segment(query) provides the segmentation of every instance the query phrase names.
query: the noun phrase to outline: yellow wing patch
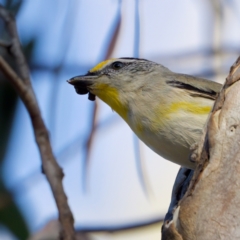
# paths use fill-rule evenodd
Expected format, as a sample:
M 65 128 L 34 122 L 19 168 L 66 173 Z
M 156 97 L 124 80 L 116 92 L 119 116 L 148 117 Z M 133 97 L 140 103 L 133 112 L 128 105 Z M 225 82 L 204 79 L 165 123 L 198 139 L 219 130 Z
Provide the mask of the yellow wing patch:
M 94 73 L 93 72 L 101 71 L 100 70 L 102 69 L 111 62 L 112 62 L 116 59 L 108 59 L 110 60 L 103 61 L 98 64 L 93 68 L 88 72 Z
M 176 103 L 172 103 L 172 104 L 168 110 L 168 113 L 172 113 L 178 111 L 178 110 L 182 110 L 190 112 L 194 114 L 209 114 L 210 111 L 212 107 L 210 106 L 203 106 L 195 103 L 181 102 L 174 102 Z
M 177 119 L 176 116 L 170 114 L 175 114 L 175 113 L 183 111 L 186 113 L 198 115 L 208 115 L 210 112 L 212 108 L 212 106 L 206 106 L 197 103 L 193 103 L 181 101 L 182 102 L 174 102 L 172 103 L 168 106 L 160 106 L 157 110 L 157 114 L 155 120 L 154 118 L 154 123 L 152 127 L 152 128 L 156 127 L 156 129 L 159 129 L 159 126 L 163 125 L 168 121 L 172 119 Z

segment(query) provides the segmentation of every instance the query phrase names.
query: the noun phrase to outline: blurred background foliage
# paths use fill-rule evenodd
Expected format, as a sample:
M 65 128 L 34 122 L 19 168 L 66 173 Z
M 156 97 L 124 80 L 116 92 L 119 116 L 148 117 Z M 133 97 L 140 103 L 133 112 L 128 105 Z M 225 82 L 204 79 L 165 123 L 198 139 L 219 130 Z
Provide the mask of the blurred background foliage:
M 172 184 L 178 167 L 165 162 L 160 165 L 147 166 L 143 159 L 156 158 L 159 163 L 158 157 L 154 155 L 134 137 L 130 140 L 123 139 L 114 132 L 117 127 L 121 133 L 125 128 L 118 124 L 119 119 L 108 112 L 102 102 L 88 103 L 86 99 L 80 102 L 71 88 L 74 99 L 67 93 L 62 95 L 63 88 L 67 88 L 65 80 L 75 75 L 83 73 L 102 60 L 112 57 L 143 57 L 163 64 L 175 71 L 193 74 L 219 81 L 224 79 L 229 68 L 240 52 L 240 6 L 237 0 L 209 0 L 192 2 L 187 0 L 177 4 L 174 0 L 162 4 L 166 9 L 154 8 L 153 0 L 105 0 L 101 3 L 91 0 L 86 10 L 86 1 L 47 1 L 35 0 L 36 6 L 29 0 L 0 0 L 0 3 L 16 17 L 22 44 L 22 48 L 30 68 L 32 78 L 45 120 L 50 131 L 54 151 L 66 173 L 65 187 L 68 191 L 69 201 L 75 215 L 76 225 L 80 239 L 159 239 L 161 221 L 169 201 Z M 16 94 L 0 71 L 0 159 L 1 163 L 0 190 L 0 238 L 27 240 L 31 234 L 32 239 L 56 239 L 57 223 L 48 219 L 57 218 L 55 206 L 50 200 L 51 194 L 47 187 L 38 186 L 38 182 L 45 182 L 45 178 L 41 175 L 39 157 L 36 150 L 34 154 L 27 152 L 33 145 L 23 139 L 33 136 L 17 121 L 23 123 L 19 114 L 24 111 L 19 102 Z M 128 193 L 124 192 L 114 198 L 110 185 L 114 178 L 104 178 L 108 173 L 103 172 L 94 162 L 98 157 L 107 172 L 114 174 L 113 165 L 107 166 L 105 152 L 112 148 L 111 143 L 119 137 L 119 153 L 115 148 L 109 158 L 114 158 L 116 167 L 119 171 L 119 181 L 124 183 L 114 186 L 117 192 L 122 192 L 117 187 L 127 190 L 128 185 L 132 187 Z M 104 209 L 105 199 L 112 196 L 109 201 L 124 202 L 120 207 L 109 208 L 125 213 L 130 220 L 111 226 L 108 221 L 101 221 L 106 214 L 99 214 L 99 208 Z M 7 48 L 0 47 L 0 53 L 18 73 L 17 67 Z M 136 212 L 141 212 L 147 201 L 149 216 L 145 213 L 132 218 L 126 213 L 136 206 Z M 31 188 L 38 192 L 30 206 L 29 201 L 24 202 L 18 193 L 28 196 Z M 0 40 L 6 42 L 10 40 L 2 20 L 0 20 Z M 97 151 L 96 142 L 102 148 L 103 137 L 110 133 L 114 133 L 112 138 L 106 138 L 106 150 Z M 126 175 L 130 168 L 126 163 L 135 158 L 133 179 Z M 77 162 L 81 160 L 81 167 L 77 168 L 70 162 L 76 152 L 80 152 L 73 161 Z M 81 23 L 77 17 L 87 10 L 90 14 Z M 93 181 L 89 177 L 90 167 L 92 173 L 99 173 L 94 181 L 97 186 L 93 187 Z M 85 196 L 90 209 L 85 207 L 83 198 L 75 197 L 76 192 Z M 150 197 L 151 193 L 164 186 L 167 190 Z M 116 155 L 125 162 L 126 167 L 121 170 Z M 35 14 L 39 21 L 39 30 L 30 22 L 35 20 Z M 109 15 L 104 25 L 98 25 L 104 15 Z M 11 138 L 17 138 L 19 145 L 11 145 Z M 9 166 L 9 152 L 16 154 Z M 165 206 L 160 210 L 153 206 L 150 211 L 148 207 L 160 204 Z M 120 152 L 128 152 L 130 148 L 134 150 L 125 157 Z M 85 194 L 91 195 L 94 191 L 98 193 L 88 200 Z M 91 215 L 89 209 L 96 212 L 92 219 L 85 216 Z M 109 211 L 113 219 L 117 218 L 117 213 Z M 15 134 L 16 129 L 24 129 L 20 135 Z M 144 205 L 138 205 L 140 195 L 143 199 Z M 59 115 L 59 105 L 66 110 Z M 139 185 L 133 189 L 132 181 Z M 72 130 L 62 127 L 72 125 Z M 15 183 L 9 184 L 10 179 L 15 179 Z M 71 140 L 67 132 L 73 132 Z M 18 153 L 23 165 L 18 162 Z M 92 193 L 87 192 L 90 184 Z M 20 151 L 26 151 L 24 158 Z M 143 22 L 151 18 L 147 25 Z M 78 119 L 73 124 L 71 118 Z M 95 208 L 95 202 L 99 202 L 99 206 Z M 43 225 L 47 225 L 35 235 Z M 131 198 L 132 206 L 127 203 Z M 80 56 L 73 60 L 73 55 Z M 75 34 L 79 28 L 80 35 Z M 107 191 L 101 187 L 105 184 Z M 85 134 L 74 134 L 81 131 Z M 127 150 L 121 148 L 122 143 Z M 153 6 L 147 10 L 147 5 Z M 74 100 L 77 106 L 72 106 Z M 74 178 L 69 180 L 69 174 Z M 97 135 L 102 132 L 100 139 Z M 40 220 L 35 221 L 36 215 Z M 78 175 L 74 175 L 75 168 Z M 79 181 L 80 185 L 73 185 Z M 45 210 L 51 212 L 46 215 Z M 50 97 L 46 97 L 46 91 Z M 1 236 L 1 232 L 7 233 Z M 24 162 L 25 157 L 29 160 Z M 128 14 L 132 16 L 130 20 Z

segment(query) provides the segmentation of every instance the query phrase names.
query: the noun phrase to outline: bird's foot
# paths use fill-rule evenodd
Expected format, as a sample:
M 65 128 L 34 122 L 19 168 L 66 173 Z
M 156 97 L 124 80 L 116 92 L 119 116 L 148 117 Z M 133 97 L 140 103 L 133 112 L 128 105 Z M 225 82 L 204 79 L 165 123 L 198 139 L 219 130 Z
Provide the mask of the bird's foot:
M 196 163 L 198 159 L 199 154 L 198 149 L 198 143 L 195 143 L 191 145 L 190 148 L 190 152 L 191 150 L 190 156 L 189 158 L 191 162 Z

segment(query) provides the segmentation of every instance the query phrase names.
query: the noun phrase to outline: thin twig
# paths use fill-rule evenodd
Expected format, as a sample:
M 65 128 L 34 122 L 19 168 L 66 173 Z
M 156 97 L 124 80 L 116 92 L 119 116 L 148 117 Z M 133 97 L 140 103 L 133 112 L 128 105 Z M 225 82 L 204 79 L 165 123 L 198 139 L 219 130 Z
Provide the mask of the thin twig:
M 2 40 L 0 40 L 0 46 L 7 49 L 11 49 L 10 48 L 12 44 L 9 42 Z
M 52 190 L 59 212 L 59 219 L 62 225 L 62 238 L 68 240 L 75 239 L 73 215 L 67 202 L 67 197 L 64 191 L 62 183 L 62 179 L 64 175 L 53 154 L 49 139 L 48 131 L 43 121 L 35 95 L 32 88 L 28 66 L 22 51 L 14 17 L 0 4 L 0 16 L 5 23 L 10 39 L 11 45 L 9 49 L 15 60 L 19 69 L 20 78 L 15 72 L 0 55 L 0 68 L 7 78 L 12 84 L 15 89 L 24 103 L 29 113 L 32 123 L 37 144 L 40 152 L 43 169 Z
M 108 225 L 104 225 L 85 227 L 81 227 L 77 229 L 76 230 L 77 234 L 79 232 L 85 233 L 84 232 L 90 233 L 97 232 L 117 232 L 124 231 L 132 229 L 142 228 L 144 227 L 148 227 L 154 224 L 162 224 L 160 223 L 164 221 L 164 218 L 162 217 L 158 217 L 154 218 L 146 219 L 143 221 L 133 221 L 128 223 L 122 224 L 118 224 L 112 225 L 114 224 Z
M 70 156 L 73 156 L 77 154 L 75 153 L 79 153 L 79 149 L 83 150 L 81 151 L 86 151 L 86 142 L 83 137 L 82 134 L 78 134 L 76 138 L 69 142 L 61 149 L 56 153 L 56 157 L 61 165 L 68 164 L 74 159 Z M 14 193 L 14 196 L 19 195 L 23 195 L 24 191 L 28 191 L 29 189 L 30 188 L 35 187 L 39 180 L 42 180 L 39 170 L 39 166 L 34 169 L 28 175 L 9 186 L 10 191 Z M 109 126 L 117 124 L 120 119 L 115 116 L 116 115 L 111 115 L 111 116 L 101 122 L 98 122 L 95 128 L 99 130 L 103 130 L 107 128 L 109 128 Z
M 88 139 L 86 141 L 86 147 L 88 152 L 89 152 L 92 144 L 94 133 L 95 135 L 95 132 L 97 124 L 97 117 L 98 109 L 98 105 L 97 101 L 96 101 L 93 108 L 92 112 L 91 123 L 91 131 L 90 131 Z
M 85 191 L 87 188 L 87 184 L 88 168 L 90 161 L 90 155 L 92 147 L 93 142 L 97 128 L 97 122 L 98 106 L 97 99 L 94 101 L 94 105 L 92 110 L 91 123 L 91 128 L 89 132 L 89 134 L 86 140 L 85 146 L 85 154 L 83 172 L 83 190 Z
M 144 167 L 145 160 L 143 154 L 141 150 L 140 141 L 138 137 L 134 134 L 133 135 L 134 155 L 135 155 L 136 167 L 139 180 L 142 188 L 147 197 L 148 197 L 150 192 L 152 192 L 150 186 L 149 181 L 146 170 Z M 140 46 L 140 21 L 139 4 L 139 0 L 135 0 L 135 21 L 133 49 L 133 56 L 137 58 L 139 58 Z
M 57 163 L 52 151 L 50 143 L 49 138 L 48 132 L 42 119 L 39 107 L 34 93 L 31 87 L 24 82 L 14 71 L 4 59 L 0 55 L 0 68 L 17 92 L 24 103 L 29 113 L 32 123 L 37 144 L 38 145 L 42 161 L 43 167 L 44 172 L 50 185 L 58 208 L 59 214 L 59 218 L 62 225 L 62 233 L 63 239 L 69 240 L 73 240 L 75 238 L 74 233 L 74 229 L 73 224 L 74 222 L 72 213 L 67 202 L 67 198 L 63 188 L 62 182 L 63 174 L 62 170 Z
M 97 100 L 96 100 L 93 107 L 91 121 L 91 128 L 89 132 L 89 134 L 86 140 L 86 145 L 83 172 L 84 170 L 83 177 L 83 190 L 87 189 L 86 188 L 87 182 L 87 176 L 88 168 L 90 161 L 90 155 L 92 147 L 92 145 L 95 135 L 97 128 L 97 124 L 98 118 L 97 120 L 98 107 Z M 109 59 L 112 54 L 115 48 L 118 37 L 120 32 L 121 18 L 121 0 L 119 0 L 118 3 L 118 12 L 117 12 L 115 20 L 113 22 L 113 26 L 110 27 L 109 34 L 107 35 L 108 47 L 106 53 L 103 59 L 104 60 Z M 108 39 L 110 34 L 111 35 L 110 40 Z
M 65 2 L 66 6 L 64 6 L 66 10 L 64 14 L 61 14 L 66 16 L 62 16 L 64 20 L 61 26 L 61 35 L 60 39 L 62 39 L 60 46 L 61 46 L 61 51 L 59 51 L 58 55 L 58 65 L 54 67 L 54 70 L 52 71 L 54 74 L 53 80 L 51 81 L 50 98 L 49 105 L 48 109 L 50 118 L 49 121 L 49 128 L 51 131 L 52 140 L 52 144 L 54 145 L 55 133 L 58 117 L 57 119 L 57 108 L 59 101 L 59 97 L 60 85 L 61 81 L 59 81 L 59 79 L 65 64 L 66 64 L 66 57 L 72 44 L 72 40 L 74 39 L 73 35 L 74 35 L 75 24 L 77 23 L 76 17 L 78 16 L 77 11 L 79 8 L 78 4 L 81 2 L 74 0 L 76 1 L 67 1 Z M 71 28 L 68 27 L 71 26 Z
M 5 23 L 9 35 L 11 40 L 11 45 L 9 49 L 15 60 L 19 69 L 19 73 L 24 82 L 29 86 L 31 86 L 29 70 L 27 64 L 27 63 L 22 51 L 20 42 L 18 34 L 15 20 L 11 13 L 9 12 L 0 4 L 0 18 L 2 18 Z

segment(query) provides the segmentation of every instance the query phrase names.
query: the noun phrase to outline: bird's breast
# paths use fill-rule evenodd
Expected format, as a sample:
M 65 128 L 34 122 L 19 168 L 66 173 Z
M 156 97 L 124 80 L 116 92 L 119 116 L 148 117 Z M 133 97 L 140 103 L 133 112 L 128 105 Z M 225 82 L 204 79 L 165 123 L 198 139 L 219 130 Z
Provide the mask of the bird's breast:
M 209 106 L 203 107 L 194 106 L 196 109 L 190 108 L 192 106 L 180 105 L 182 106 L 181 110 L 179 106 L 171 105 L 172 109 L 166 110 L 160 112 L 156 115 L 149 112 L 145 114 L 141 114 L 145 111 L 143 111 L 140 113 L 136 113 L 129 115 L 128 120 L 129 125 L 138 137 L 150 148 L 162 157 L 173 162 L 186 167 L 191 168 L 195 168 L 194 164 L 189 161 L 190 150 L 190 146 L 198 141 L 201 135 L 203 127 L 207 117 L 210 107 Z M 154 113 L 158 112 L 151 109 Z

